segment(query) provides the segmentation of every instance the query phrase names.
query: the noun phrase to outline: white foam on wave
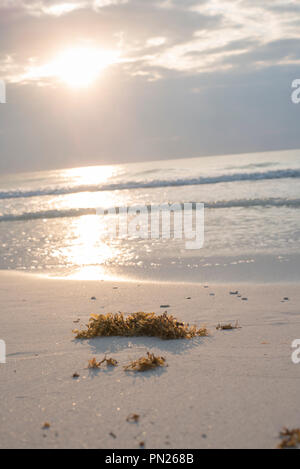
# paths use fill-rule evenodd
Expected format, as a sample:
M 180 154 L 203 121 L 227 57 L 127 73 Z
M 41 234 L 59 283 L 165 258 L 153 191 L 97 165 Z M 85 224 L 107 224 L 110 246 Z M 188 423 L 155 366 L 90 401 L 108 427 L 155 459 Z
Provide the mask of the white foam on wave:
M 300 178 L 300 169 L 283 169 L 276 170 L 253 172 L 244 172 L 201 177 L 191 178 L 182 178 L 161 180 L 139 181 L 132 181 L 116 183 L 112 183 L 99 185 L 89 185 L 69 186 L 63 187 L 59 186 L 55 187 L 48 187 L 35 190 L 22 190 L 4 191 L 0 192 L 0 199 L 32 198 L 33 197 L 47 196 L 64 195 L 86 192 L 93 192 L 136 189 L 185 186 L 224 183 L 246 181 L 254 181 L 278 179 L 289 178 Z
M 244 208 L 259 207 L 261 208 L 288 207 L 296 209 L 300 207 L 300 199 L 267 198 L 269 199 L 240 199 L 225 201 L 220 201 L 204 203 L 206 209 Z M 89 215 L 96 215 L 97 208 L 79 208 L 77 209 L 71 209 L 55 210 L 31 212 L 26 212 L 19 214 L 8 214 L 0 216 L 0 222 L 8 222 L 60 218 L 74 218 Z M 160 209 L 161 205 L 151 205 L 151 210 Z M 103 209 L 105 213 L 113 209 Z M 188 202 L 193 204 L 194 209 L 196 205 L 196 202 Z M 140 207 L 136 206 L 137 211 Z M 131 207 L 129 208 L 133 209 L 136 207 Z

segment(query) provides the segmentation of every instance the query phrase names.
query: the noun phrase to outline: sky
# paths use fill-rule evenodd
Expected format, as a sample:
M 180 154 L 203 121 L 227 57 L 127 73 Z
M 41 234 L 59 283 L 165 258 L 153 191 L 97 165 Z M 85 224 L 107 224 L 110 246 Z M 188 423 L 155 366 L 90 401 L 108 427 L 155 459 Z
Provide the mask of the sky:
M 291 102 L 292 82 L 300 76 L 300 0 L 37 0 L 0 0 L 0 80 L 4 80 L 7 88 L 7 104 L 0 104 L 0 173 L 150 160 L 300 148 L 300 106 Z

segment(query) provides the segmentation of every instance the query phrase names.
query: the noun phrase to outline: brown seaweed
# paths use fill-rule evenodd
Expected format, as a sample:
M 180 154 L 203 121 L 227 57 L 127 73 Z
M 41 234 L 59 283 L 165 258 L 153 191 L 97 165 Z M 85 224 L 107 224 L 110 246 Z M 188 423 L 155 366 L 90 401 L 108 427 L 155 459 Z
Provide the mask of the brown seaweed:
M 149 352 L 147 352 L 147 357 L 142 357 L 135 361 L 133 361 L 128 365 L 124 367 L 125 371 L 135 371 L 142 372 L 150 370 L 154 368 L 165 366 L 166 361 L 164 357 L 159 357 Z
M 98 337 L 124 336 L 129 337 L 139 336 L 158 337 L 162 339 L 179 339 L 184 338 L 189 339 L 199 336 L 201 337 L 209 335 L 206 328 L 199 329 L 195 326 L 190 326 L 182 322 L 177 321 L 177 319 L 165 312 L 161 316 L 154 313 L 139 312 L 126 316 L 122 313 L 112 314 L 101 314 L 97 315 L 93 314 L 90 319 L 86 330 L 74 330 L 77 339 L 88 339 Z
M 104 359 L 99 362 L 97 362 L 96 358 L 89 360 L 88 364 L 88 368 L 91 369 L 98 369 L 102 366 L 101 365 L 105 363 L 107 366 L 111 366 L 115 367 L 119 364 L 118 363 L 115 359 L 109 358 L 108 359 L 105 355 Z
M 300 444 L 300 428 L 290 430 L 286 428 L 284 428 L 282 432 L 281 431 L 280 436 L 282 439 L 281 443 L 278 446 L 279 449 L 284 449 L 297 448 Z

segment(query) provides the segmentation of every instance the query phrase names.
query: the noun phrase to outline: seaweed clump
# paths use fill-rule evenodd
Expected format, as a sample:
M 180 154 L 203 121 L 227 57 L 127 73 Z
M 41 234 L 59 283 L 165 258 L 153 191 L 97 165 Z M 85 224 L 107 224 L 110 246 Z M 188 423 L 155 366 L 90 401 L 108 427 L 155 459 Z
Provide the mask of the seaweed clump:
M 300 443 L 300 428 L 290 430 L 286 428 L 284 428 L 284 430 L 279 434 L 282 439 L 281 443 L 278 446 L 279 449 L 284 449 L 297 448 Z
M 207 336 L 208 332 L 206 328 L 199 329 L 195 326 L 190 326 L 182 322 L 177 321 L 173 316 L 167 314 L 166 312 L 161 315 L 157 315 L 153 313 L 137 312 L 126 317 L 123 313 L 113 314 L 101 314 L 97 315 L 93 314 L 90 319 L 86 330 L 77 330 L 73 331 L 76 335 L 76 339 L 88 339 L 96 337 L 124 336 L 128 337 L 139 336 L 157 337 L 163 339 L 179 339 L 183 338 L 190 339 L 199 336 Z
M 135 371 L 142 372 L 147 371 L 154 368 L 165 366 L 166 361 L 164 357 L 159 357 L 149 352 L 147 352 L 147 357 L 142 357 L 135 361 L 133 361 L 128 365 L 124 367 L 125 371 Z

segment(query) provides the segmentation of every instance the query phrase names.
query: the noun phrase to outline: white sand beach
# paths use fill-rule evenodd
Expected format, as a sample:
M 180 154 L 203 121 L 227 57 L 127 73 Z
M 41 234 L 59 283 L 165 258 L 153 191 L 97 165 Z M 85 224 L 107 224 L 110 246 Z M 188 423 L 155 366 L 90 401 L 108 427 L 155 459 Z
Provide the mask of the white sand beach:
M 279 442 L 279 432 L 284 426 L 298 427 L 300 419 L 300 396 L 299 392 L 300 366 L 292 363 L 292 342 L 300 337 L 300 293 L 298 284 L 241 284 L 219 285 L 183 284 L 55 280 L 16 273 L 2 272 L 0 276 L 1 307 L 0 324 L 0 339 L 5 340 L 7 347 L 7 363 L 0 365 L 1 410 L 0 415 L 0 448 L 139 448 L 141 441 L 149 448 L 275 448 Z M 100 338 L 83 341 L 74 340 L 72 329 L 79 327 L 74 321 L 86 324 L 91 313 L 147 311 L 159 313 L 163 311 L 160 305 L 170 305 L 168 312 L 183 321 L 200 326 L 206 325 L 211 333 L 209 337 L 190 340 L 165 341 L 152 338 Z M 149 350 L 166 358 L 168 367 L 142 373 L 125 373 L 123 366 L 145 354 Z M 120 363 L 117 368 L 92 371 L 87 369 L 88 360 L 94 357 L 101 360 L 106 353 Z M 238 321 L 242 329 L 230 331 L 218 331 L 215 327 L 219 324 Z M 125 420 L 132 413 L 141 415 L 138 423 L 130 423 Z M 247 301 L 229 293 L 238 290 Z M 50 429 L 41 429 L 47 421 L 50 425 Z M 81 376 L 77 380 L 71 376 L 76 372 Z

